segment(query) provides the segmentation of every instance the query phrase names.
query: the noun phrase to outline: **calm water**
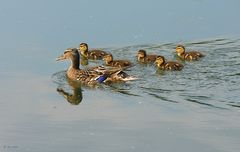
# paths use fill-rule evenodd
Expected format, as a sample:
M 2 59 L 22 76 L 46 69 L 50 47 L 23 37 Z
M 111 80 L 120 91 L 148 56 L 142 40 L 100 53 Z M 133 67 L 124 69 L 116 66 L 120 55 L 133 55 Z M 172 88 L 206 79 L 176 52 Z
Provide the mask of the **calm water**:
M 43 1 L 35 2 L 27 1 L 16 1 L 0 2 L 1 36 L 0 55 L 0 123 L 0 152 L 37 152 L 48 151 L 52 152 L 71 151 L 97 152 L 101 151 L 108 152 L 134 151 L 139 152 L 151 151 L 216 152 L 238 152 L 240 148 L 240 99 L 239 95 L 240 85 L 240 59 L 239 5 L 239 1 L 228 1 L 210 2 L 205 0 L 197 1 L 193 0 L 179 1 L 130 1 L 113 2 L 107 1 L 72 1 L 68 2 L 56 1 Z M 115 84 L 110 86 L 102 85 L 97 88 L 83 87 L 68 80 L 64 74 L 70 62 L 55 62 L 55 58 L 61 54 L 67 47 L 77 47 L 80 42 L 87 42 L 92 47 L 102 48 L 111 52 L 116 59 L 124 58 L 136 63 L 127 73 L 140 77 L 139 80 L 123 84 Z M 174 72 L 158 72 L 153 65 L 146 66 L 137 64 L 135 59 L 137 49 L 145 49 L 150 53 L 160 54 L 171 60 L 175 60 L 174 49 L 178 43 L 186 45 L 186 49 L 197 49 L 207 56 L 197 62 L 191 62 L 183 63 L 185 67 L 182 71 Z M 89 66 L 100 65 L 102 61 L 90 62 Z

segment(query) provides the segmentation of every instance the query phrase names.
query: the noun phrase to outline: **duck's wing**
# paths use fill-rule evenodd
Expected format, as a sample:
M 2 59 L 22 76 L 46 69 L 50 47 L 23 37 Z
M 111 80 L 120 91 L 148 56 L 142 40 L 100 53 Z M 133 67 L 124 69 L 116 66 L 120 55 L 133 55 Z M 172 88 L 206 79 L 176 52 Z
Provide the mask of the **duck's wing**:
M 122 68 L 111 67 L 109 68 L 101 66 L 96 66 L 98 67 L 93 67 L 89 69 L 81 70 L 82 72 L 82 78 L 84 78 L 88 80 L 86 81 L 97 83 L 108 82 L 123 81 L 127 81 L 139 79 L 137 77 L 131 76 L 126 73 L 122 70 Z
M 173 61 L 169 61 L 165 66 L 166 69 L 169 70 L 181 70 L 183 67 L 183 65 L 177 62 Z
M 105 52 L 106 51 L 96 49 L 92 49 L 91 51 L 90 49 L 88 55 L 89 59 L 101 59 L 106 55 L 108 54 Z
M 122 71 L 118 71 L 114 73 L 113 73 L 109 76 L 108 80 L 113 81 L 126 81 L 137 80 L 138 78 L 134 76 L 132 76 L 128 74 L 121 70 Z
M 103 74 L 108 74 L 115 73 L 115 72 L 123 70 L 122 68 L 116 67 L 109 67 L 101 66 L 98 66 L 90 68 L 90 70 Z

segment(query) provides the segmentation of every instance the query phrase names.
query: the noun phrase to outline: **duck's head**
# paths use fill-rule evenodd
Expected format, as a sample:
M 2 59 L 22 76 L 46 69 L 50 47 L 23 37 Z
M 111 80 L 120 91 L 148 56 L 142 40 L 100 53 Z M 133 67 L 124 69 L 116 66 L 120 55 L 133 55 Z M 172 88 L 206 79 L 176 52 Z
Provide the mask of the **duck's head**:
M 104 56 L 103 59 L 106 63 L 109 63 L 113 61 L 113 57 L 112 54 L 108 54 Z
M 76 48 L 70 48 L 66 49 L 64 53 L 55 60 L 58 61 L 59 61 L 68 59 L 72 61 L 72 67 L 77 68 L 79 68 L 79 56 L 78 49 Z
M 79 45 L 79 49 L 81 54 L 82 55 L 86 57 L 87 57 L 88 49 L 88 45 L 86 43 L 82 43 Z
M 65 54 L 63 54 L 56 59 L 58 61 L 68 59 L 79 58 L 79 56 L 78 49 L 74 48 L 69 48 L 65 50 L 64 53 Z
M 176 47 L 176 51 L 178 55 L 184 54 L 185 52 L 185 47 L 183 45 L 179 45 Z
M 139 50 L 137 56 L 138 60 L 142 60 L 143 59 L 146 57 L 146 51 L 144 50 Z
M 159 68 L 162 64 L 166 63 L 165 62 L 165 58 L 162 56 L 157 56 L 155 63 Z

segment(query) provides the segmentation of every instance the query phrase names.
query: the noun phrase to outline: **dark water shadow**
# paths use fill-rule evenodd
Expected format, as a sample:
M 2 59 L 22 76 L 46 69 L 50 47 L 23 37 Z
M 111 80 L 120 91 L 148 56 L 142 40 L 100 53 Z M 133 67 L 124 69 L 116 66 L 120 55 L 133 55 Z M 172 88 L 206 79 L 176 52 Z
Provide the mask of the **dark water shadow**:
M 187 101 L 198 104 L 206 106 L 213 108 L 221 109 L 223 110 L 227 110 L 229 109 L 225 108 L 213 105 L 213 104 L 206 103 L 193 99 L 191 99 L 187 98 L 186 101 Z
M 226 104 L 232 107 L 239 108 L 240 108 L 240 105 L 230 104 Z
M 104 90 L 113 92 L 118 93 L 129 96 L 136 97 L 140 97 L 142 96 L 136 93 L 133 92 L 136 90 L 136 89 L 133 84 L 129 84 L 128 82 L 118 82 L 116 83 L 110 83 L 102 85 L 101 89 L 105 89 Z
M 210 44 L 214 43 L 228 40 L 229 39 L 220 38 L 218 39 L 208 40 L 204 41 L 194 42 L 188 43 L 191 45 L 205 44 Z
M 177 101 L 171 100 L 165 97 L 155 94 L 156 93 L 144 92 L 151 96 L 157 99 L 162 99 L 160 100 L 165 101 L 173 103 L 179 103 Z

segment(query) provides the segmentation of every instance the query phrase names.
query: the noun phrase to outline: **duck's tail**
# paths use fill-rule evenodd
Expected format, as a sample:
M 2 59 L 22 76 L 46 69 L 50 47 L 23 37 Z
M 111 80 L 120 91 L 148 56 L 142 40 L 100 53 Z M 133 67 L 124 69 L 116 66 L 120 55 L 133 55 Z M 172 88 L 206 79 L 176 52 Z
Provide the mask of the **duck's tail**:
M 110 79 L 112 79 L 112 81 L 128 81 L 137 80 L 138 78 L 134 76 L 129 75 L 121 70 L 122 71 L 118 71 L 112 74 L 111 73 Z

